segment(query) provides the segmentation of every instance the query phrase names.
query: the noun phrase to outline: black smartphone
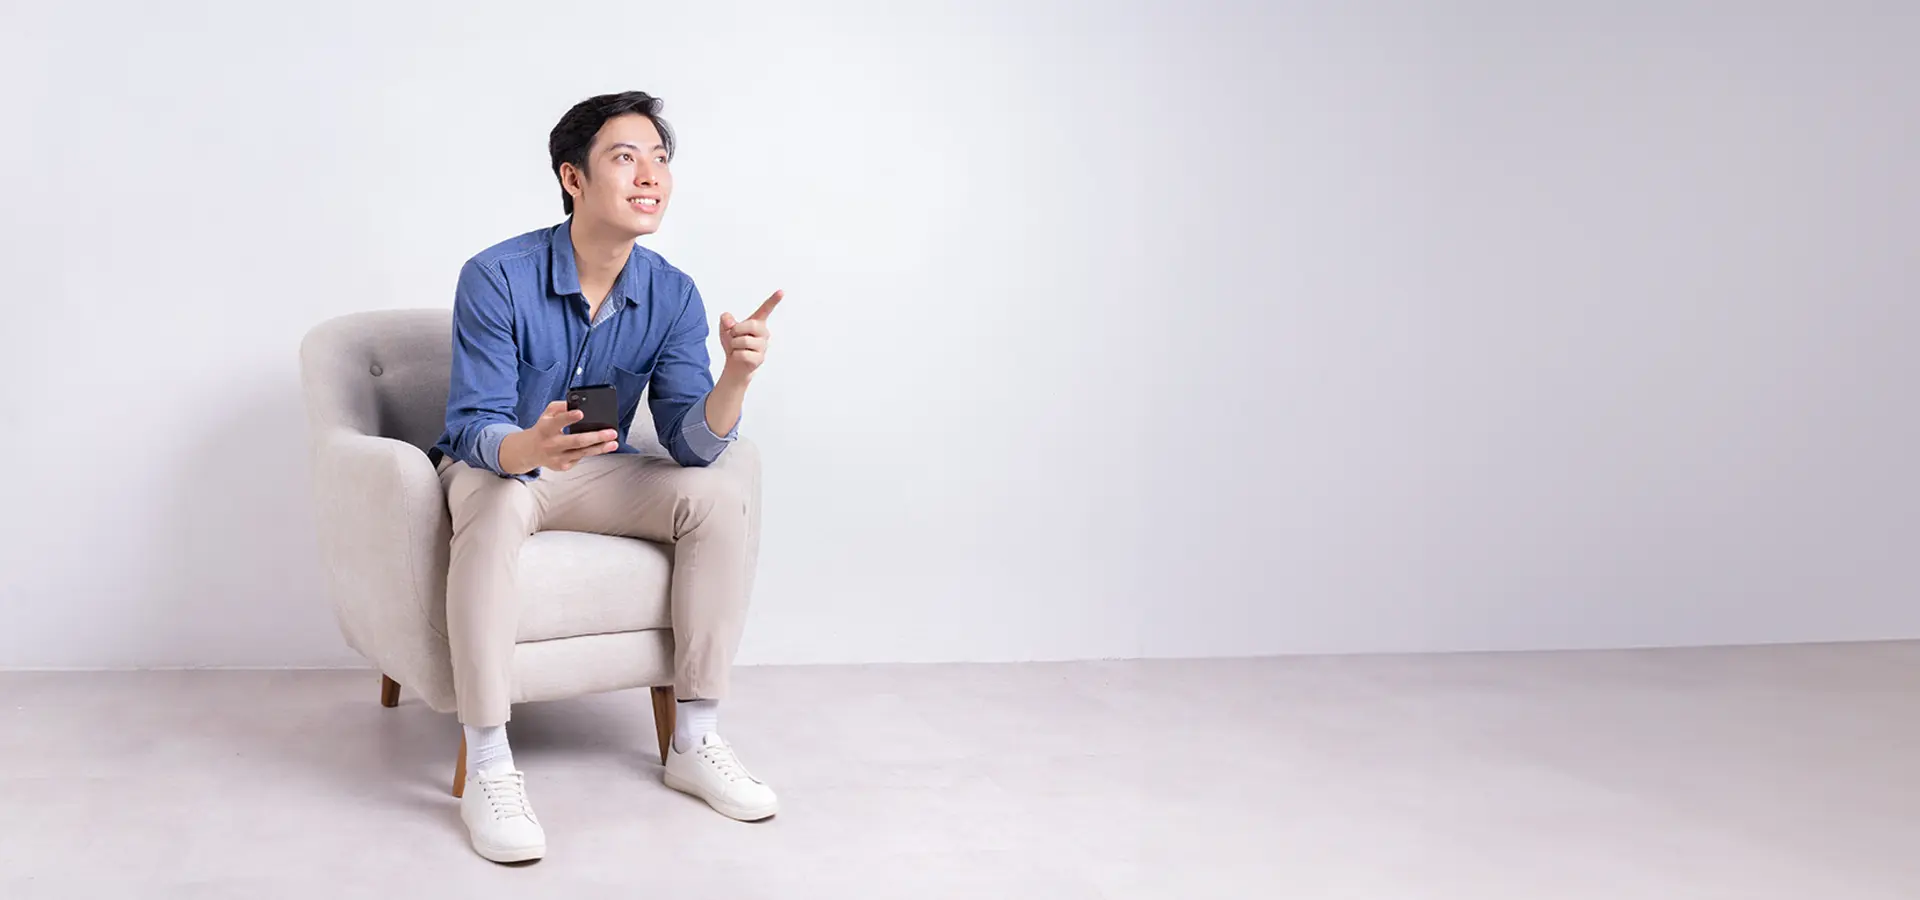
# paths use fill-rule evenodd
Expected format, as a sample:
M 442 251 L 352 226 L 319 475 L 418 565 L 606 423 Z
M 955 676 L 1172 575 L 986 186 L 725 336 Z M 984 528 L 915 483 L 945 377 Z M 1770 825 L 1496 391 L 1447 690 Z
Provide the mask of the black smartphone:
M 568 389 L 567 404 L 569 410 L 582 410 L 585 417 L 567 428 L 569 434 L 579 434 L 602 430 L 617 429 L 619 407 L 615 387 L 611 385 L 592 385 Z

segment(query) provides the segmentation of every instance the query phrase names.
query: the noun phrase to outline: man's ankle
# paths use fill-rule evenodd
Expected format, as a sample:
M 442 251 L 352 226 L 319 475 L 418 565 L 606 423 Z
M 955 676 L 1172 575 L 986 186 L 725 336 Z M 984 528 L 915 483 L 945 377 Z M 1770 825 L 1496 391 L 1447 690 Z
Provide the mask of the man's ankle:
M 676 720 L 673 741 L 674 752 L 685 753 L 695 748 L 706 734 L 717 732 L 718 711 L 719 701 L 696 699 L 679 701 L 676 706 Z
M 463 726 L 467 749 L 467 770 L 475 774 L 490 771 L 509 771 L 515 768 L 507 738 L 505 724 L 490 726 Z

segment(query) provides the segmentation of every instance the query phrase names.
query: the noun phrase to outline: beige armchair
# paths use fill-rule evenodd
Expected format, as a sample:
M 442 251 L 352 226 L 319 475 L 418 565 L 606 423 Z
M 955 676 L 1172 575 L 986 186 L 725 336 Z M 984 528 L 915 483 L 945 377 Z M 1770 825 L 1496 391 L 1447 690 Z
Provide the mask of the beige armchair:
M 302 384 L 310 426 L 313 483 L 326 590 L 347 644 L 382 670 L 382 705 L 395 707 L 402 683 L 415 690 L 433 711 L 455 710 L 454 684 L 446 635 L 445 591 L 451 524 L 443 489 L 426 452 L 441 435 L 449 386 L 452 316 L 446 309 L 354 313 L 322 323 L 306 335 L 301 347 Z M 513 665 L 513 702 L 553 700 L 643 686 L 650 687 L 663 764 L 673 727 L 672 646 L 668 598 L 672 561 L 669 547 L 634 539 L 572 532 L 542 532 L 528 539 L 521 556 L 522 605 Z M 749 565 L 757 554 L 760 510 L 758 450 L 741 439 L 715 465 L 751 482 Z M 661 454 L 643 407 L 627 440 L 637 449 Z M 455 768 L 453 794 L 464 791 L 464 745 Z

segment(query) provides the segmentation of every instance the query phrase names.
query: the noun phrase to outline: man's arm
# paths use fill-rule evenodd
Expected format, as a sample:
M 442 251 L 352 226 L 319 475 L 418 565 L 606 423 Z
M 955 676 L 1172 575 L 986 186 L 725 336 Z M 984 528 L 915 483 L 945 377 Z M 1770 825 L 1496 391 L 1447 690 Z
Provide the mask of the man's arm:
M 453 354 L 446 421 L 454 458 L 505 476 L 499 458 L 500 445 L 507 436 L 521 430 L 514 416 L 518 398 L 518 356 L 513 333 L 512 310 L 504 283 L 498 274 L 470 260 L 463 266 L 457 283 L 453 322 Z
M 725 396 L 717 397 L 706 344 L 708 328 L 703 301 L 696 287 L 689 283 L 686 299 L 658 357 L 648 386 L 649 406 L 658 439 L 675 461 L 688 467 L 703 467 L 713 463 L 736 438 L 741 398 L 732 399 L 732 420 L 723 432 L 711 428 L 713 406 L 729 402 Z
M 710 434 L 737 433 L 737 426 L 742 414 L 747 384 L 744 378 L 730 377 L 730 373 L 723 369 L 723 373 L 707 396 L 703 417 Z
M 743 407 L 747 388 L 754 374 L 764 361 L 770 338 L 769 317 L 783 297 L 784 291 L 776 291 L 745 321 L 736 321 L 731 313 L 723 313 L 720 320 L 721 340 L 725 362 L 719 381 L 709 394 L 705 412 L 709 430 L 718 433 L 735 429 Z

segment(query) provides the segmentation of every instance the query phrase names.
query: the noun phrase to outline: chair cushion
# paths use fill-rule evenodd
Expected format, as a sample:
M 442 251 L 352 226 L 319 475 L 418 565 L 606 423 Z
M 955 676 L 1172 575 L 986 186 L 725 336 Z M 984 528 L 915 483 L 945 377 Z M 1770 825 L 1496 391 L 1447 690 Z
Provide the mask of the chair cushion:
M 549 531 L 532 534 L 522 548 L 519 573 L 521 604 L 516 641 L 523 642 L 670 627 L 671 547 L 637 539 L 576 532 Z

